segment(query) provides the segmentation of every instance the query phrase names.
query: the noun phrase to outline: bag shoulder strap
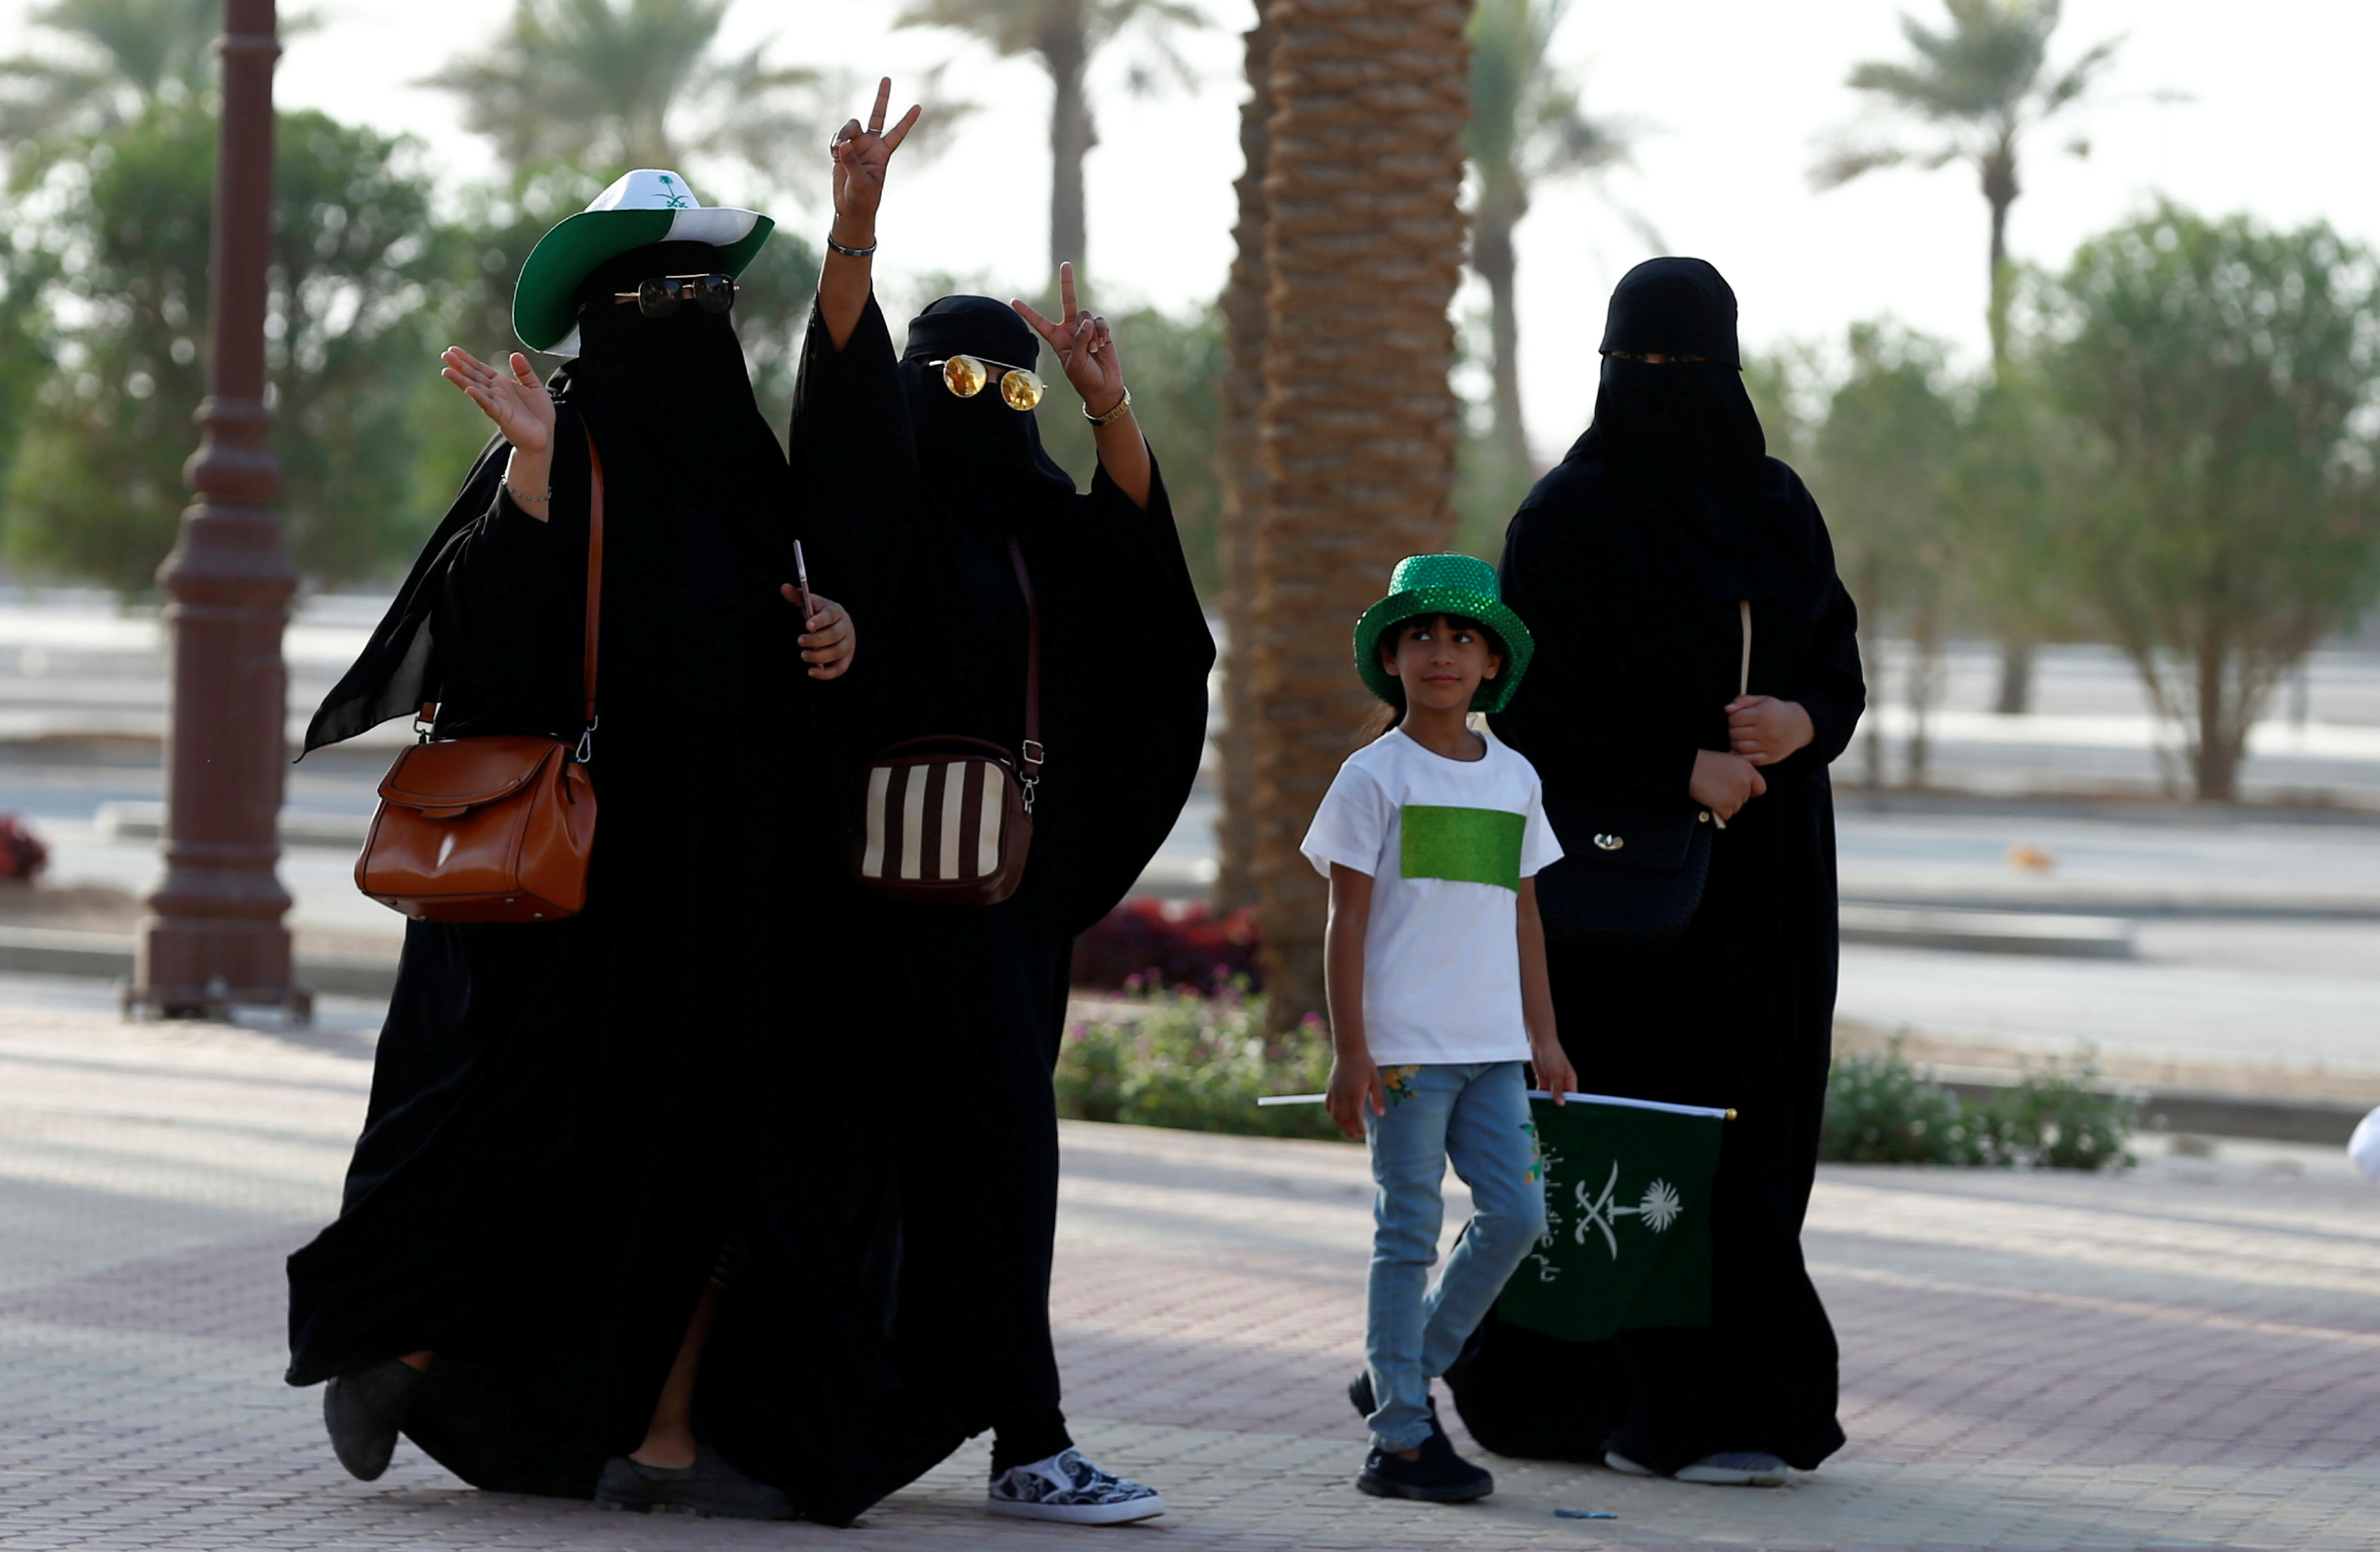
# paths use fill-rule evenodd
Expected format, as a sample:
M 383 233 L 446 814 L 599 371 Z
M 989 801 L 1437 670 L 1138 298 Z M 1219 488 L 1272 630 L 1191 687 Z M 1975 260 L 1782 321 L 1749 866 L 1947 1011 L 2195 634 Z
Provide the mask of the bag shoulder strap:
M 1020 545 L 1013 533 L 1008 540 L 1009 557 L 1026 606 L 1028 626 L 1025 739 L 1019 752 L 1022 778 L 1029 798 L 1047 754 L 1039 741 L 1040 637 L 1038 605 L 1026 561 Z
M 577 758 L 584 762 L 590 754 L 589 736 L 597 721 L 596 701 L 602 550 L 604 485 L 601 458 L 589 429 L 586 433 L 589 458 L 589 542 L 582 668 L 582 708 L 583 728 Z M 418 712 L 417 730 L 425 740 L 439 703 L 425 699 Z
M 587 438 L 589 464 L 589 528 L 582 676 L 583 716 L 585 727 L 591 731 L 597 721 L 596 702 L 604 514 L 604 483 L 601 461 L 590 429 L 583 428 Z
M 1742 636 L 1742 649 L 1739 687 L 1739 697 L 1748 695 L 1749 671 L 1751 665 L 1753 631 L 1752 604 L 1748 599 L 1740 601 L 1740 617 Z

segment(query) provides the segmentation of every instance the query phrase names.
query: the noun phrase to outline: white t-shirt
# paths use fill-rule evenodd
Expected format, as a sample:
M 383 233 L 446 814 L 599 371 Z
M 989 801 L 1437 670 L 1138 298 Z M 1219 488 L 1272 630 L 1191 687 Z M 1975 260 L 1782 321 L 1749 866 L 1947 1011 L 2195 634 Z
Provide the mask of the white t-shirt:
M 1460 762 L 1433 753 L 1394 729 L 1347 759 L 1327 794 L 1300 849 L 1326 877 L 1334 863 L 1374 879 L 1365 956 L 1364 1017 L 1372 1059 L 1380 1065 L 1476 1062 L 1526 1059 L 1530 1053 L 1521 999 L 1517 927 L 1518 885 L 1563 855 L 1544 812 L 1539 778 L 1527 759 L 1487 734 L 1484 758 Z

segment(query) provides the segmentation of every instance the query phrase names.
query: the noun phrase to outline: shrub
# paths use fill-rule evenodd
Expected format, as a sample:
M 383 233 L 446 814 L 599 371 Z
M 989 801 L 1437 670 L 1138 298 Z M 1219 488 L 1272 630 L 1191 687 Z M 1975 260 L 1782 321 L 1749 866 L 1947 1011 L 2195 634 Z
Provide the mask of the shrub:
M 1994 1146 L 2004 1162 L 2024 1166 L 2092 1170 L 2108 1167 L 2127 1168 L 2138 1162 L 2125 1146 L 2138 1121 L 2139 1103 L 2133 1097 L 2107 1091 L 2095 1084 L 2103 1074 L 2087 1047 L 2068 1064 L 2053 1058 L 2039 1071 L 2028 1067 L 2019 1084 L 1997 1096 L 1985 1107 Z
M 1983 1100 L 1965 1100 L 1901 1055 L 1902 1039 L 1895 1037 L 1883 1052 L 1839 1060 L 1830 1070 L 1818 1157 L 1827 1161 L 2095 1170 L 2137 1163 L 2125 1146 L 2137 1121 L 2138 1101 L 2095 1085 L 2102 1072 L 2087 1048 L 2068 1063 L 2053 1058 L 2041 1069 L 2027 1068 L 2019 1083 Z
M 1978 1165 L 1989 1162 L 1968 1103 L 1901 1056 L 1902 1039 L 1896 1036 L 1884 1052 L 1840 1059 L 1829 1070 L 1818 1157 L 1830 1161 L 1865 1163 Z
M 1126 901 L 1076 940 L 1071 977 L 1075 986 L 1116 990 L 1141 986 L 1211 990 L 1243 980 L 1250 989 L 1260 988 L 1255 960 L 1258 939 L 1253 911 L 1244 908 L 1218 917 L 1202 903 L 1170 903 L 1147 896 Z
M 1133 1002 L 1111 1016 L 1078 1021 L 1066 1030 L 1054 1078 L 1060 1114 L 1068 1118 L 1264 1136 L 1334 1138 L 1340 1134 L 1320 1105 L 1261 1108 L 1255 1101 L 1263 1095 L 1320 1091 L 1327 1084 L 1331 1049 L 1318 1021 L 1310 1019 L 1288 1034 L 1267 1034 L 1263 996 L 1248 994 L 1244 982 L 1232 982 L 1211 998 L 1179 989 L 1137 990 Z

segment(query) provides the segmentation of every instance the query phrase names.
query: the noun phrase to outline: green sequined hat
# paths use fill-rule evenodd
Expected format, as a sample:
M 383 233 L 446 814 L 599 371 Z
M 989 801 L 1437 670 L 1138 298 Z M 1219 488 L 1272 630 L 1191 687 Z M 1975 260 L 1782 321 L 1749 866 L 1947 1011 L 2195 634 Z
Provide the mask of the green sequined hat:
M 1484 561 L 1463 554 L 1427 554 L 1408 557 L 1398 564 L 1390 579 L 1389 595 L 1366 610 L 1355 626 L 1354 640 L 1355 664 L 1367 688 L 1392 706 L 1399 683 L 1380 663 L 1379 645 L 1388 632 L 1405 622 L 1426 615 L 1447 614 L 1478 620 L 1502 642 L 1504 661 L 1497 678 L 1483 681 L 1474 696 L 1471 709 L 1492 713 L 1502 709 L 1522 679 L 1535 649 L 1530 630 L 1502 600 L 1496 569 Z

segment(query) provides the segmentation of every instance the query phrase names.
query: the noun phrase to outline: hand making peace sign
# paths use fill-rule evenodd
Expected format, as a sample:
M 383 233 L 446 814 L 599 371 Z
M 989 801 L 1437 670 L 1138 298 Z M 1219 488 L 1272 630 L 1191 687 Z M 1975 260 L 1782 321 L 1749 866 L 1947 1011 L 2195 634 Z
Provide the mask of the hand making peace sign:
M 874 222 L 881 200 L 889 161 L 921 115 L 921 105 L 913 104 L 889 132 L 883 127 L 892 92 L 892 81 L 882 78 L 865 129 L 855 117 L 839 129 L 829 146 L 833 164 L 832 181 L 834 212 L 834 239 L 848 248 L 871 248 L 875 243 Z
M 1066 376 L 1084 401 L 1086 410 L 1094 417 L 1104 416 L 1122 403 L 1124 395 L 1123 375 L 1114 338 L 1104 317 L 1092 315 L 1078 309 L 1073 265 L 1062 262 L 1059 274 L 1062 318 L 1054 323 L 1023 299 L 1013 299 L 1011 306 L 1050 344 Z

